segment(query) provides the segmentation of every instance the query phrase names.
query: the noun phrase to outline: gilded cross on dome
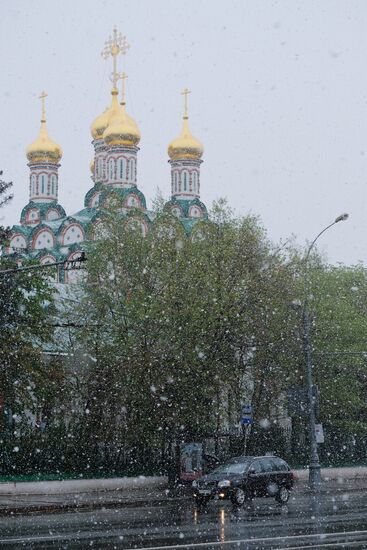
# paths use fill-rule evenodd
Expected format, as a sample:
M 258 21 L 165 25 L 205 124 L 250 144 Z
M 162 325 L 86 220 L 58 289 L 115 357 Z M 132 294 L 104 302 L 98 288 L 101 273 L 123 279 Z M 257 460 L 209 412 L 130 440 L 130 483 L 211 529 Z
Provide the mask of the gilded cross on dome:
M 45 113 L 45 98 L 49 95 L 44 91 L 42 91 L 40 97 L 39 95 L 39 99 L 41 99 L 42 103 L 42 115 L 41 122 L 46 122 Z
M 122 35 L 122 33 L 118 31 L 116 27 L 113 30 L 113 35 L 105 42 L 105 46 L 101 54 L 104 59 L 107 59 L 111 56 L 113 60 L 113 70 L 112 77 L 113 87 L 116 88 L 117 86 L 117 81 L 122 77 L 117 71 L 117 56 L 126 54 L 130 46 L 127 42 L 126 37 Z
M 185 88 L 181 93 L 183 96 L 184 94 L 184 118 L 188 118 L 188 94 L 192 92 L 187 88 Z

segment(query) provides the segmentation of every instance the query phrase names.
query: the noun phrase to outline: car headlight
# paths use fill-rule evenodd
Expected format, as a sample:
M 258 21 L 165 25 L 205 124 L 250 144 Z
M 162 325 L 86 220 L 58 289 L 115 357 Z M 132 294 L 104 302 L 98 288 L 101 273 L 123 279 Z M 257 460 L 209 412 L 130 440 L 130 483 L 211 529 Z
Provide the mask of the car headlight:
M 228 487 L 232 484 L 231 483 L 229 480 L 222 480 L 218 482 L 218 486 L 219 488 Z
M 197 481 L 195 480 L 193 480 L 192 485 L 192 487 L 195 487 L 193 488 L 197 487 Z

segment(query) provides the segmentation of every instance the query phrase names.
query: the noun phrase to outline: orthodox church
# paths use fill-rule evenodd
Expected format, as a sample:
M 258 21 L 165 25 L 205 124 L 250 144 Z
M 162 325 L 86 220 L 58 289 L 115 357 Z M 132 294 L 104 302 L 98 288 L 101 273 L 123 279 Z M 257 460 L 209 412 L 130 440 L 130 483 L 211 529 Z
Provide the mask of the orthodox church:
M 80 257 L 86 243 L 98 238 L 98 230 L 111 197 L 118 196 L 122 205 L 121 215 L 126 223 L 138 224 L 144 236 L 154 221 L 154 214 L 147 209 L 145 196 L 138 188 L 137 172 L 140 132 L 136 122 L 127 112 L 125 93 L 126 73 L 117 73 L 117 59 L 119 55 L 124 55 L 129 47 L 124 37 L 115 28 L 102 53 L 105 58 L 112 57 L 113 63 L 111 105 L 93 121 L 91 127 L 92 143 L 94 150 L 94 157 L 90 166 L 93 185 L 85 194 L 84 208 L 69 216 L 58 201 L 59 177 L 58 173 L 63 150 L 48 134 L 45 112 L 45 93 L 41 93 L 42 107 L 41 125 L 38 136 L 26 149 L 29 171 L 29 202 L 22 210 L 19 224 L 12 227 L 7 253 L 12 255 L 20 266 L 24 261 L 32 259 L 43 265 L 58 262 L 70 262 Z M 184 89 L 185 106 L 181 134 L 168 145 L 168 153 L 171 170 L 171 198 L 165 205 L 165 211 L 176 217 L 188 235 L 197 221 L 207 217 L 207 209 L 200 199 L 200 166 L 202 162 L 203 146 L 190 132 L 188 120 L 187 97 L 190 90 Z M 58 282 L 66 283 L 78 280 L 78 273 L 65 269 L 58 269 Z M 120 80 L 122 84 L 121 98 L 117 87 Z

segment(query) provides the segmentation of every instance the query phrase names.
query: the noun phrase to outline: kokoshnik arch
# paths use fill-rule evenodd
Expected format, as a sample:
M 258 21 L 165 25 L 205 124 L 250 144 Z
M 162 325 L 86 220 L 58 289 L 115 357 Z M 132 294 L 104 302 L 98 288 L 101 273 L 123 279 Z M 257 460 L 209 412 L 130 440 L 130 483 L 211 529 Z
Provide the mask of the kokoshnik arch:
M 137 172 L 140 132 L 135 120 L 127 113 L 125 91 L 126 74 L 117 72 L 117 57 L 125 55 L 129 47 L 124 36 L 115 28 L 112 35 L 106 43 L 102 55 L 106 59 L 111 57 L 113 62 L 111 104 L 91 125 L 92 143 L 94 150 L 94 157 L 90 165 L 93 186 L 85 195 L 84 208 L 72 215 L 67 216 L 65 211 L 58 201 L 59 178 L 58 171 L 62 154 L 62 148 L 49 137 L 46 123 L 45 104 L 46 92 L 41 93 L 42 108 L 41 125 L 38 137 L 26 149 L 29 171 L 29 202 L 22 210 L 19 225 L 12 226 L 7 254 L 14 256 L 19 266 L 28 259 L 38 260 L 43 265 L 54 261 L 71 260 L 79 257 L 85 243 L 98 238 L 98 227 L 103 219 L 104 211 L 115 194 L 121 200 L 121 215 L 125 223 L 138 224 L 144 236 L 154 221 L 154 214 L 147 209 L 145 197 L 138 187 Z M 171 198 L 165 205 L 165 211 L 173 216 L 189 235 L 197 220 L 208 218 L 206 206 L 200 201 L 200 166 L 202 162 L 203 146 L 190 132 L 188 121 L 188 108 L 187 101 L 189 90 L 185 89 L 182 93 L 184 97 L 184 108 L 183 125 L 180 135 L 168 145 L 169 162 L 171 166 Z M 60 268 L 58 275 L 59 282 L 72 282 L 80 276 L 79 272 L 67 272 Z M 118 81 L 121 81 L 121 100 L 119 101 Z

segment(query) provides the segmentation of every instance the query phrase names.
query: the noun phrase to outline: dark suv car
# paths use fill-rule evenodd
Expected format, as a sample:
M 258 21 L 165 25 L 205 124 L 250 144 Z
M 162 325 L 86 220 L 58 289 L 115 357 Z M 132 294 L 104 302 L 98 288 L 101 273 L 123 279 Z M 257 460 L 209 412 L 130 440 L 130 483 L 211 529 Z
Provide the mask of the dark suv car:
M 294 475 L 285 461 L 275 456 L 265 456 L 255 457 L 241 456 L 232 459 L 226 463 L 218 467 L 209 474 L 199 478 L 192 483 L 193 495 L 197 504 L 204 504 L 211 499 L 230 499 L 234 505 L 240 506 L 244 504 L 246 500 L 250 500 L 254 497 L 271 496 L 281 503 L 287 503 L 294 481 Z

